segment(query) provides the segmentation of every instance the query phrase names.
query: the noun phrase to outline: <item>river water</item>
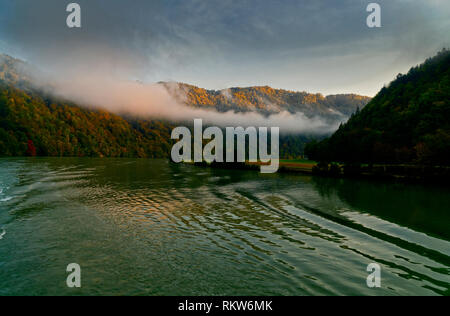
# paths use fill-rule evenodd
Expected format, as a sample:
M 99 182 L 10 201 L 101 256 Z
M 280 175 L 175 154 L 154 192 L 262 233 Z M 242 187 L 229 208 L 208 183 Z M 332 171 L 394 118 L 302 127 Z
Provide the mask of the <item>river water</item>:
M 100 159 L 17 158 L 0 160 L 0 295 L 450 295 L 450 189 L 441 187 L 349 180 L 329 179 L 287 174 L 264 175 L 254 171 L 232 171 L 171 164 L 164 160 Z M 81 288 L 68 288 L 66 266 L 75 262 L 81 266 Z M 369 263 L 377 263 L 381 269 L 381 288 L 368 288 L 366 281 L 369 274 L 366 270 Z

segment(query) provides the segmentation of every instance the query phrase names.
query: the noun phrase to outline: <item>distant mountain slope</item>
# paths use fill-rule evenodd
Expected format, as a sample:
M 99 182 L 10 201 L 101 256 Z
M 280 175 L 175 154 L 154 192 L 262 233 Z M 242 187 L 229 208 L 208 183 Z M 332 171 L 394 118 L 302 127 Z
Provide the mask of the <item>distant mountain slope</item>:
M 372 98 L 353 94 L 345 94 L 325 96 L 321 94 L 312 94 L 305 92 L 296 92 L 272 88 L 267 86 L 262 87 L 232 88 L 218 91 L 203 89 L 189 84 L 160 82 L 174 98 L 188 106 L 213 108 L 220 112 L 256 112 L 266 115 L 287 111 L 293 113 L 301 112 L 308 117 L 320 117 L 328 120 L 332 123 L 345 121 L 358 109 L 362 109 Z M 0 79 L 6 83 L 23 88 L 30 87 L 32 82 L 29 70 L 33 67 L 22 61 L 9 56 L 0 54 Z
M 118 157 L 167 157 L 171 147 L 170 133 L 174 126 L 159 121 L 127 120 L 119 116 L 103 111 L 88 110 L 75 105 L 56 101 L 37 93 L 18 89 L 0 80 L 0 156 L 35 156 Z
M 7 55 L 0 54 L 0 79 L 10 84 L 18 85 L 22 85 L 27 82 L 31 79 L 26 75 L 25 76 L 26 70 L 29 66 L 20 60 L 14 58 Z
M 170 137 L 175 124 L 168 122 L 153 120 L 145 120 L 123 117 L 102 110 L 90 110 L 71 103 L 61 101 L 35 91 L 19 89 L 0 80 L 0 156 L 55 156 L 78 157 L 124 157 L 155 158 L 168 158 L 173 142 Z M 303 145 L 312 139 L 308 136 L 292 135 L 288 135 L 280 137 L 280 158 L 299 158 L 303 153 Z
M 245 112 L 256 111 L 265 115 L 277 113 L 285 111 L 292 113 L 302 112 L 308 117 L 319 116 L 333 120 L 344 120 L 349 117 L 358 109 L 362 109 L 372 98 L 353 94 L 347 94 L 324 96 L 321 94 L 312 94 L 305 92 L 296 92 L 272 88 L 267 86 L 262 87 L 232 88 L 218 91 L 214 90 L 207 90 L 190 85 L 181 83 L 162 83 L 173 96 L 187 105 L 198 107 L 207 107 L 214 108 L 220 112 L 232 111 L 239 112 Z
M 313 143 L 308 146 L 307 151 L 310 158 L 325 161 L 382 163 L 419 163 L 439 165 L 450 165 L 450 51 L 444 50 L 436 56 L 427 60 L 424 64 L 413 68 L 405 75 L 400 75 L 387 87 L 383 88 L 373 100 L 362 110 L 356 114 L 330 138 L 320 143 Z
M 63 101 L 34 88 L 31 83 L 32 79 L 28 74 L 29 65 L 21 61 L 5 55 L 0 55 L 0 156 L 22 156 L 27 155 L 50 156 L 134 157 L 169 157 L 171 143 L 170 134 L 174 124 L 157 120 L 145 120 L 116 115 L 105 111 L 87 109 L 67 101 Z M 313 94 L 276 90 L 268 87 L 234 88 L 224 91 L 209 91 L 185 84 L 161 83 L 180 101 L 191 107 L 212 107 L 222 112 L 228 111 L 247 112 L 254 111 L 265 115 L 286 111 L 293 113 L 302 112 L 309 116 L 319 116 L 333 123 L 343 121 L 356 109 L 364 107 L 370 98 L 353 95 L 340 95 L 325 97 Z M 287 135 L 280 138 L 280 154 L 282 158 L 297 158 L 303 154 L 304 144 L 313 138 L 307 135 Z

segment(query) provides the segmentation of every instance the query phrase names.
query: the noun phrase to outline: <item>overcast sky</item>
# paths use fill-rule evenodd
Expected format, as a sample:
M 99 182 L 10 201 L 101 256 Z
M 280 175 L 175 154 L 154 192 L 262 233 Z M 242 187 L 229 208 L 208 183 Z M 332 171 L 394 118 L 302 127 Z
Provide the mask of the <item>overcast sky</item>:
M 193 84 L 210 89 L 221 89 L 238 86 L 269 85 L 273 87 L 299 91 L 320 92 L 325 94 L 350 92 L 373 96 L 384 84 L 389 82 L 400 72 L 405 72 L 412 66 L 418 64 L 444 47 L 450 47 L 450 0 L 444 0 L 237 0 L 78 0 L 82 10 L 82 29 L 69 29 L 66 25 L 66 6 L 72 1 L 54 0 L 0 0 L 0 51 L 26 60 L 40 67 L 69 74 L 74 68 L 94 70 L 105 66 L 119 76 L 150 82 L 174 80 Z M 366 26 L 366 7 L 371 2 L 378 2 L 382 8 L 382 28 L 371 29 Z

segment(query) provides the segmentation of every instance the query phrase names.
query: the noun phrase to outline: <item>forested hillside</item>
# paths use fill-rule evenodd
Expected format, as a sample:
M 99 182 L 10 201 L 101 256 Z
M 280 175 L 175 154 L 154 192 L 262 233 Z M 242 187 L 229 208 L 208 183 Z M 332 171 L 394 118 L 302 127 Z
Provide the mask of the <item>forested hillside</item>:
M 34 88 L 31 77 L 27 75 L 27 70 L 30 66 L 21 61 L 5 55 L 0 55 L 0 156 L 70 156 L 111 157 L 169 157 L 171 145 L 170 134 L 175 124 L 164 121 L 139 119 L 116 115 L 105 111 L 88 109 L 69 102 L 63 101 Z M 325 97 L 319 94 L 312 94 L 273 89 L 268 87 L 234 88 L 222 91 L 211 91 L 180 83 L 162 83 L 175 98 L 189 106 L 213 108 L 220 112 L 232 111 L 239 112 L 256 112 L 266 115 L 287 111 L 292 113 L 301 112 L 310 117 L 318 116 L 332 123 L 343 121 L 357 109 L 365 106 L 370 98 L 354 95 L 337 95 Z M 303 135 L 282 135 L 280 142 L 280 154 L 282 158 L 297 158 L 303 155 L 305 144 L 319 136 Z
M 0 156 L 59 156 L 122 157 L 166 157 L 170 150 L 170 134 L 173 127 L 169 124 L 157 121 L 127 120 L 119 116 L 103 111 L 96 111 L 84 109 L 72 104 L 57 102 L 33 92 L 26 92 L 6 84 L 0 81 Z
M 329 161 L 352 163 L 413 163 L 439 165 L 450 165 L 450 50 L 443 50 L 436 56 L 429 59 L 421 65 L 413 68 L 405 75 L 400 75 L 388 86 L 383 88 L 373 100 L 363 109 L 357 113 L 330 138 L 318 143 L 314 142 L 307 146 L 307 153 L 310 158 L 322 161 Z
M 6 83 L 13 85 L 17 87 L 22 87 L 26 85 L 31 81 L 30 77 L 25 73 L 27 73 L 26 69 L 32 67 L 19 60 L 11 57 L 7 55 L 0 54 L 0 79 Z
M 40 156 L 113 157 L 136 157 L 165 158 L 169 157 L 172 143 L 170 136 L 172 129 L 177 125 L 169 122 L 143 120 L 132 118 L 125 118 L 105 111 L 84 109 L 73 104 L 55 101 L 50 97 L 44 97 L 34 92 L 21 90 L 6 84 L 0 80 L 0 156 Z M 312 136 L 286 135 L 280 138 L 280 155 L 284 158 L 297 158 L 303 154 L 304 144 L 311 140 Z
M 353 94 L 347 94 L 324 96 L 321 94 L 312 94 L 305 92 L 296 92 L 272 88 L 267 86 L 262 87 L 232 88 L 220 91 L 203 89 L 198 87 L 181 83 L 162 83 L 170 93 L 180 101 L 190 106 L 215 108 L 219 112 L 233 111 L 238 112 L 246 112 L 255 111 L 267 115 L 287 111 L 291 113 L 301 112 L 310 117 L 319 116 L 332 121 L 350 117 L 358 108 L 362 109 L 372 98 Z
M 0 156 L 45 156 L 108 157 L 137 157 L 164 158 L 169 157 L 172 142 L 169 135 L 176 124 L 168 122 L 143 120 L 132 118 L 126 118 L 100 110 L 89 110 L 73 104 L 53 100 L 49 97 L 45 97 L 35 92 L 21 90 L 6 84 L 0 80 Z M 312 137 L 297 135 L 281 136 L 280 143 L 280 155 L 284 158 L 297 158 L 303 154 L 303 147 L 306 142 L 310 141 Z

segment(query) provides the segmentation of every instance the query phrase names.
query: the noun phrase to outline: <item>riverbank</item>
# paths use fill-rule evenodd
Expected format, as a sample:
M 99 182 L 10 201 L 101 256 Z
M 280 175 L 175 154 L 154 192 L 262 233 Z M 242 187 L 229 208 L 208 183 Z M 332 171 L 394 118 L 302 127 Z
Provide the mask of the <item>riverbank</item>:
M 279 168 L 278 172 L 295 173 L 309 174 L 313 174 L 313 170 L 317 163 L 313 161 L 307 160 L 280 160 L 279 164 Z M 245 164 L 251 167 L 258 166 L 259 166 L 263 163 L 257 162 L 259 163 L 252 163 L 248 162 Z
M 280 160 L 278 173 L 295 173 L 335 178 L 357 178 L 379 180 L 390 180 L 410 182 L 426 182 L 443 183 L 447 184 L 450 177 L 450 167 L 442 166 L 408 165 L 392 165 L 388 164 L 370 165 L 353 165 L 331 164 L 327 165 L 308 160 Z M 261 162 L 229 163 L 214 163 L 210 164 L 204 163 L 193 163 L 193 165 L 207 167 L 226 169 L 251 170 L 260 170 Z
M 299 173 L 313 175 L 313 169 L 316 164 L 316 162 L 305 160 L 280 160 L 278 172 L 281 173 Z M 230 163 L 219 163 L 215 162 L 211 163 L 204 162 L 198 163 L 186 162 L 184 163 L 202 167 L 207 167 L 223 169 L 244 170 L 251 170 L 260 171 L 260 167 L 265 164 L 260 162 Z
M 325 164 L 321 163 L 313 167 L 313 174 L 321 176 L 344 178 L 362 178 L 371 179 L 392 180 L 396 180 L 412 182 L 424 182 L 445 183 L 449 182 L 447 180 L 450 176 L 450 167 L 444 166 L 434 166 L 405 164 L 392 164 L 362 165 L 355 164 L 353 165 Z

